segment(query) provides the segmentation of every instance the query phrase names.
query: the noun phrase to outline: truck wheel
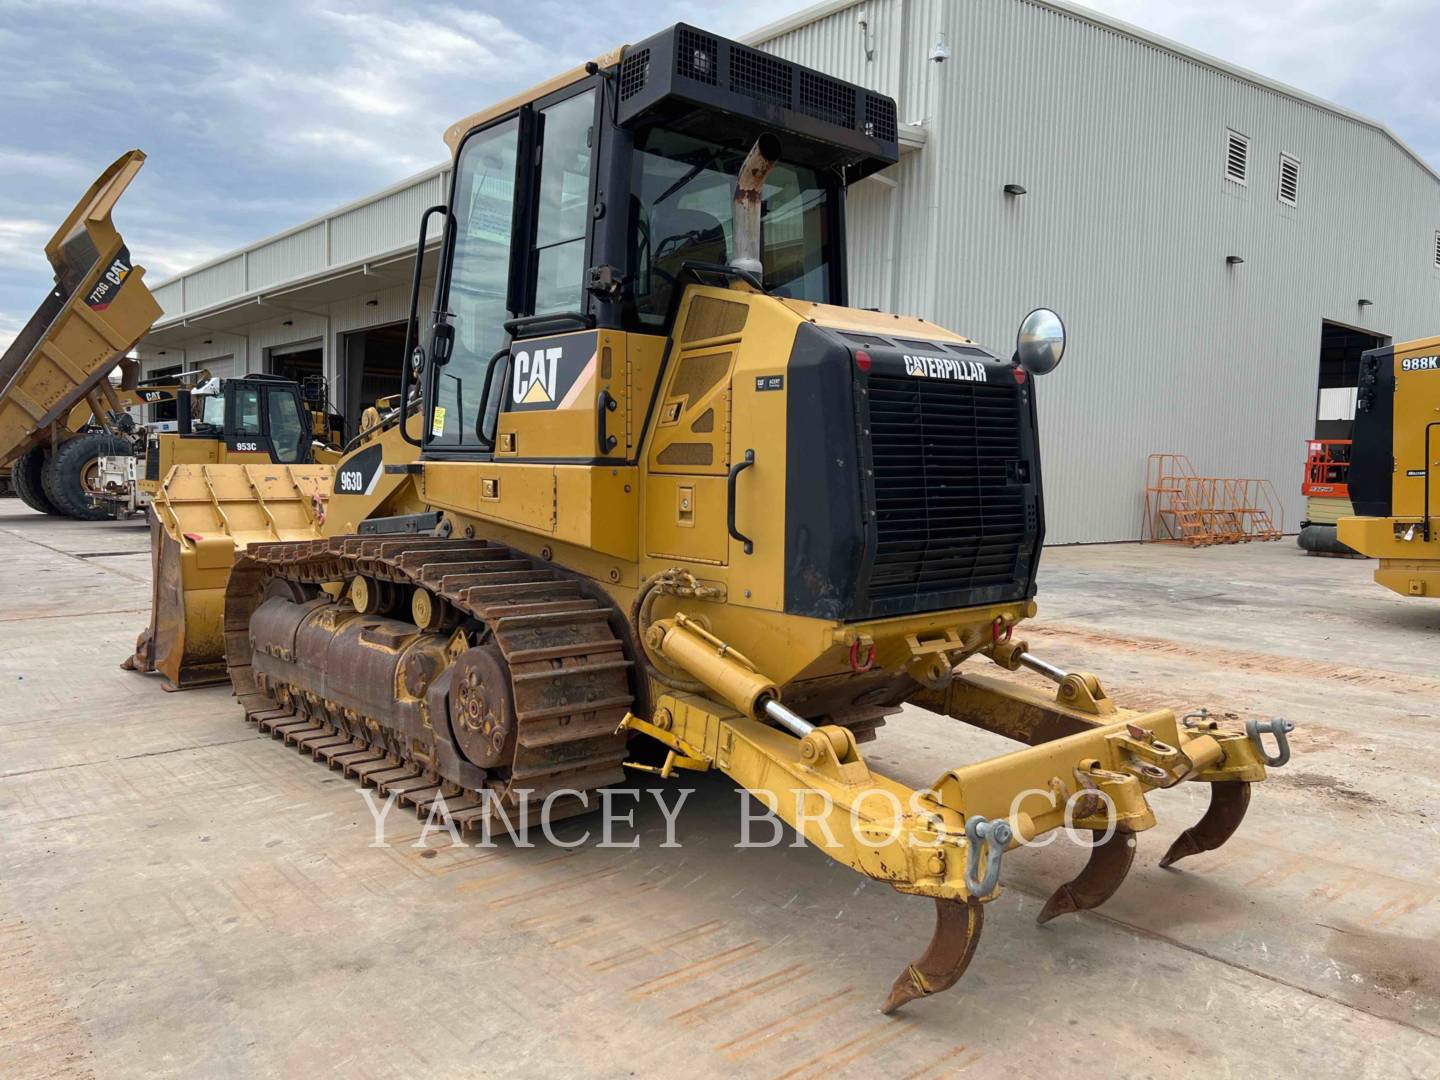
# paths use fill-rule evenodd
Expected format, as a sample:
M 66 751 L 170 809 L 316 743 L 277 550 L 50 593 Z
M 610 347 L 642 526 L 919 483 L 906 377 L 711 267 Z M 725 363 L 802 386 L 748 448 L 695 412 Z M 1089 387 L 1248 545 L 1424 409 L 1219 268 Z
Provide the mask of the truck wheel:
M 102 456 L 130 454 L 132 448 L 126 440 L 101 432 L 80 435 L 66 442 L 47 460 L 41 473 L 44 494 L 62 514 L 78 520 L 103 520 L 111 517 L 108 508 L 94 504 L 88 496 L 99 493 L 99 460 Z
M 42 474 L 47 455 L 43 447 L 34 447 L 14 462 L 11 468 L 11 482 L 18 497 L 29 507 L 43 514 L 57 515 L 61 513 L 43 492 Z

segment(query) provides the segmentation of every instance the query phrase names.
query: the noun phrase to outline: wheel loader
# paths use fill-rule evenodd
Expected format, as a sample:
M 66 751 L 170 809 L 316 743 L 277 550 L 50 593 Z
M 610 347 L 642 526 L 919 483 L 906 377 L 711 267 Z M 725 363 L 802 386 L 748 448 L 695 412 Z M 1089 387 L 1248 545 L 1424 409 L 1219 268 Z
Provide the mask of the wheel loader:
M 247 719 L 288 744 L 457 827 L 580 813 L 630 766 L 666 781 L 683 772 L 720 772 L 759 798 L 833 860 L 934 905 L 931 945 L 895 979 L 882 1011 L 953 986 L 973 956 L 985 914 L 1017 849 L 1062 826 L 1095 843 L 1085 868 L 1046 902 L 1039 921 L 1099 906 L 1119 887 L 1136 854 L 1136 834 L 1155 824 L 1150 795 L 1186 781 L 1210 785 L 1210 809 L 1163 855 L 1162 866 L 1221 846 L 1242 822 L 1253 785 L 1289 756 L 1284 720 L 1229 726 L 1204 713 L 1123 709 L 1094 675 L 1035 656 L 1017 631 L 1033 615 L 1044 522 L 1035 383 L 1062 359 L 1065 328 L 1049 310 L 1029 314 L 1008 357 L 922 318 L 847 307 L 845 187 L 898 160 L 896 104 L 890 98 L 681 23 L 457 122 L 445 134 L 454 162 L 450 199 L 422 215 L 398 419 L 337 464 L 321 518 L 310 515 L 303 468 L 212 471 L 209 489 L 178 467 L 163 488 L 161 569 L 182 598 L 223 587 L 223 662 Z M 874 769 L 860 750 L 907 702 L 1015 740 L 1019 748 L 995 759 L 960 763 L 917 791 Z M 432 222 L 442 231 L 433 305 L 421 320 L 419 263 Z M 1023 667 L 1056 684 L 1044 694 L 1009 675 Z M 166 636 L 196 635 L 172 605 Z
M 1348 479 L 1355 515 L 1339 519 L 1338 540 L 1358 552 L 1379 560 L 1375 581 L 1403 596 L 1440 597 L 1440 459 L 1440 337 L 1431 337 L 1370 350 L 1362 354 Z
M 0 465 L 10 469 L 10 481 L 19 497 L 36 511 L 85 519 L 105 517 L 89 498 L 99 491 L 99 457 L 127 449 L 128 406 L 175 396 L 176 385 L 140 385 L 137 364 L 124 358 L 162 312 L 144 283 L 144 268 L 135 264 L 110 215 L 116 203 L 143 164 L 146 155 L 134 149 L 113 162 L 90 187 L 47 244 L 44 251 L 55 272 L 55 286 L 0 358 Z M 118 387 L 109 378 L 118 367 L 123 375 Z

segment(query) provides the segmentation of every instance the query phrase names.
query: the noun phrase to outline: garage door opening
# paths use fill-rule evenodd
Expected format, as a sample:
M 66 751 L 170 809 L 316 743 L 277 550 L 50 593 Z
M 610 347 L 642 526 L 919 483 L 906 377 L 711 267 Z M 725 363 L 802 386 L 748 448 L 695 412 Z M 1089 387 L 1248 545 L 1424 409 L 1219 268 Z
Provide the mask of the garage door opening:
M 1367 350 L 1382 346 L 1389 338 L 1330 322 L 1322 322 L 1316 416 L 1313 438 L 1320 440 L 1350 440 L 1352 433 L 1361 355 Z
M 378 398 L 399 394 L 405 335 L 404 321 L 344 334 L 342 346 L 344 382 L 342 407 L 346 422 L 347 438 L 352 438 L 358 431 L 359 420 L 364 409 L 373 406 Z
M 310 342 L 292 346 L 277 347 L 269 350 L 266 368 L 268 373 L 281 376 L 303 385 L 307 377 L 323 375 L 323 351 L 320 342 Z

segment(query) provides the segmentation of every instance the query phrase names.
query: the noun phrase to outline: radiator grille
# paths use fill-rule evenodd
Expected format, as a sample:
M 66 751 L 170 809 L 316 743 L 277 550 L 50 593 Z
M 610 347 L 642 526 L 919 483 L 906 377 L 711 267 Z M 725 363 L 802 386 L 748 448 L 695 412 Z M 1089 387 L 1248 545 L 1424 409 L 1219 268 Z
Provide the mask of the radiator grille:
M 1014 386 L 956 382 L 875 374 L 869 378 L 870 427 L 874 474 L 877 547 L 869 590 L 870 601 L 915 598 L 917 610 L 924 610 L 924 596 L 955 590 L 1010 584 L 1015 580 L 1028 531 L 1025 492 L 1016 475 L 1022 456 L 1018 394 Z

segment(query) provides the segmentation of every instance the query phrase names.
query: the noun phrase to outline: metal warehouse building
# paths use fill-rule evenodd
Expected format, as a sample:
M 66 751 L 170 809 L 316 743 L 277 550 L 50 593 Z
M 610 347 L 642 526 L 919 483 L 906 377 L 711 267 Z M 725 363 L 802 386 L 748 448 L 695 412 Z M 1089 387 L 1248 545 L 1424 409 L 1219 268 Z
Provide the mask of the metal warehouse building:
M 1034 306 L 1052 306 L 1066 318 L 1071 344 L 1065 362 L 1039 389 L 1050 542 L 1133 540 L 1139 534 L 1146 457 L 1157 450 L 1187 453 L 1203 473 L 1268 478 L 1282 495 L 1289 528 L 1301 518 L 1299 483 L 1306 438 L 1343 429 L 1345 404 L 1320 389 L 1354 385 L 1355 363 L 1363 347 L 1440 332 L 1440 177 L 1383 125 L 1115 20 L 1054 0 L 831 0 L 751 35 L 748 44 L 895 96 L 899 105 L 901 162 L 850 189 L 848 238 L 853 303 L 922 315 L 1008 354 L 1019 319 Z M 440 167 L 176 277 L 156 290 L 166 314 L 140 347 L 148 370 L 208 367 L 215 375 L 266 370 L 299 376 L 323 370 L 338 408 L 353 421 L 363 403 L 396 388 L 415 232 L 422 209 L 446 199 L 448 170 Z M 456 102 L 457 117 L 482 102 Z

